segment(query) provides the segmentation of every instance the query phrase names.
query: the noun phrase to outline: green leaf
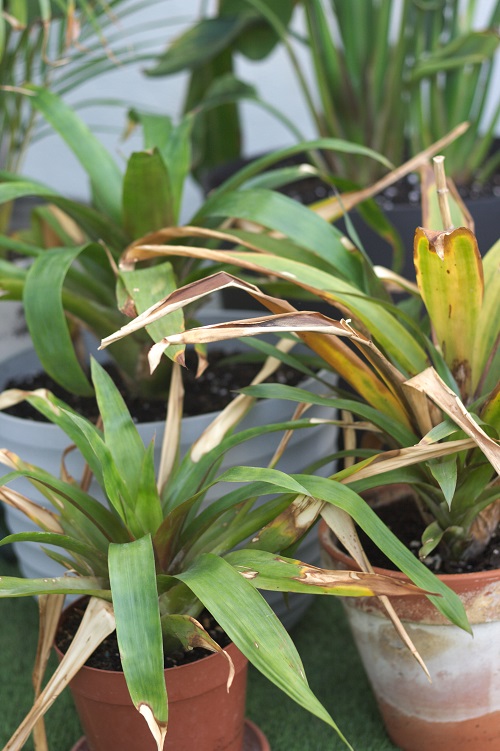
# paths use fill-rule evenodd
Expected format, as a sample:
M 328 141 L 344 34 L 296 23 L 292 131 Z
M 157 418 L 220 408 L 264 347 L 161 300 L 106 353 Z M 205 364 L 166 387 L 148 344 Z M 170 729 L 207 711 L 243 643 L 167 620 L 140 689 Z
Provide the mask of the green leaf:
M 228 90 L 227 80 L 234 79 L 233 55 L 231 49 L 225 49 L 191 74 L 184 105 L 184 111 L 194 116 L 192 135 L 193 159 L 193 174 L 197 180 L 202 179 L 205 172 L 218 165 L 230 162 L 240 157 L 241 147 L 241 133 L 240 118 L 237 105 L 238 95 L 233 89 L 232 95 Z M 217 89 L 218 93 L 212 93 L 212 89 Z
M 110 599 L 110 591 L 104 588 L 104 583 L 102 579 L 81 576 L 73 577 L 63 576 L 54 578 L 32 579 L 9 577 L 0 577 L 0 598 L 28 596 L 36 596 L 44 594 L 54 594 L 59 593 L 64 594 L 87 595 L 100 597 L 104 599 Z
M 441 233 L 433 239 L 423 230 L 418 228 L 415 235 L 414 256 L 418 284 L 441 350 L 459 387 L 464 400 L 471 395 L 480 375 L 476 366 L 477 356 L 477 329 L 483 297 L 483 279 L 480 256 L 474 235 L 465 228 L 459 228 L 450 233 Z
M 58 515 L 57 520 L 66 534 L 77 537 L 84 543 L 88 544 L 97 551 L 106 553 L 110 541 L 123 542 L 129 540 L 129 533 L 122 524 L 117 516 L 102 503 L 87 494 L 75 484 L 71 484 L 59 479 L 42 469 L 24 462 L 10 453 L 9 458 L 16 467 L 16 471 L 0 476 L 0 486 L 8 483 L 18 477 L 26 477 L 40 493 L 52 504 Z M 36 513 L 32 513 L 31 518 L 39 527 L 44 527 L 42 513 L 37 517 Z
M 31 92 L 30 99 L 30 104 L 39 110 L 45 118 L 66 142 L 83 167 L 90 180 L 95 205 L 106 213 L 110 219 L 120 225 L 122 213 L 121 208 L 122 177 L 120 171 L 109 153 L 69 105 L 64 102 L 55 94 L 47 89 L 30 84 L 25 87 Z
M 232 434 L 228 431 L 216 446 L 193 459 L 192 455 L 194 447 L 185 455 L 177 471 L 172 475 L 165 489 L 169 513 L 177 506 L 196 494 L 206 492 L 223 457 L 230 449 L 251 439 L 265 435 L 269 433 L 310 428 L 315 426 L 308 418 L 252 427 Z M 239 479 L 245 481 L 243 470 L 242 475 Z M 225 477 L 225 473 L 219 477 L 217 481 Z M 202 447 L 196 446 L 197 450 Z
M 275 26 L 270 24 L 267 16 L 262 16 L 255 11 L 247 28 L 243 30 L 235 42 L 235 49 L 250 60 L 261 60 L 267 57 L 283 39 L 283 35 L 279 33 Z M 290 22 L 295 6 L 295 0 L 280 0 L 279 4 L 272 0 L 265 0 L 264 6 L 272 10 L 274 17 L 284 29 Z M 237 15 L 242 13 L 242 4 L 237 0 L 227 0 L 221 4 L 221 12 L 225 15 Z
M 426 528 L 422 536 L 422 545 L 419 550 L 419 555 L 420 559 L 425 559 L 440 543 L 445 533 L 441 528 L 438 522 L 434 521 Z
M 71 424 L 69 430 L 65 427 L 65 431 L 74 435 L 77 439 L 77 444 L 84 455 L 89 457 L 89 464 L 97 466 L 97 476 L 100 477 L 108 499 L 119 516 L 134 534 L 138 536 L 144 534 L 144 530 L 134 512 L 134 504 L 135 500 L 113 460 L 112 454 L 95 426 L 84 418 L 79 415 L 68 410 L 63 410 Z M 59 423 L 56 417 L 51 421 Z
M 156 474 L 156 470 L 154 460 L 154 440 L 149 445 L 145 452 L 141 469 L 140 482 L 136 497 L 135 508 L 135 515 L 140 522 L 144 530 L 148 531 L 153 535 L 157 532 L 163 521 L 162 505 L 157 487 Z
M 212 208 L 212 203 L 218 202 L 223 194 L 227 194 L 239 188 L 252 177 L 263 172 L 275 164 L 290 157 L 310 151 L 319 150 L 331 151 L 337 153 L 352 155 L 358 155 L 379 162 L 390 169 L 392 165 L 386 158 L 372 149 L 340 138 L 320 138 L 310 141 L 303 140 L 292 146 L 274 152 L 254 160 L 227 180 L 211 194 L 196 216 L 197 220 Z
M 172 292 L 177 288 L 176 278 L 171 263 L 167 261 L 158 265 L 127 271 L 120 271 L 120 278 L 139 315 Z M 170 313 L 159 320 L 148 325 L 146 329 L 153 341 L 158 342 L 165 336 L 185 329 L 183 309 L 179 309 Z M 171 347 L 167 352 L 170 359 L 175 359 L 177 353 L 183 351 L 184 347 L 180 345 Z
M 173 194 L 167 169 L 159 152 L 155 150 L 151 152 L 137 152 L 132 154 L 127 163 L 123 186 L 123 217 L 124 227 L 132 240 L 138 239 L 150 232 L 175 223 L 173 204 Z
M 23 298 L 26 321 L 36 350 L 45 371 L 70 392 L 86 396 L 92 395 L 93 390 L 76 355 L 68 325 L 62 300 L 63 287 L 67 273 L 73 262 L 87 247 L 82 246 L 75 248 L 59 248 L 45 252 L 37 257 L 30 268 L 25 282 Z
M 420 58 L 412 70 L 411 81 L 417 81 L 423 78 L 440 74 L 447 70 L 462 69 L 468 66 L 480 63 L 493 57 L 498 47 L 500 40 L 497 31 L 472 31 L 454 38 L 447 45 L 439 45 L 433 50 Z
M 223 559 L 228 562 L 247 580 L 256 588 L 273 591 L 306 593 L 324 595 L 353 597 L 370 596 L 380 594 L 396 594 L 399 584 L 393 588 L 394 580 L 377 574 L 360 572 L 356 577 L 351 577 L 349 572 L 332 571 L 307 564 L 301 561 L 263 550 L 252 550 L 242 549 L 230 553 Z M 406 594 L 402 588 L 400 594 Z M 414 595 L 419 592 L 415 588 Z
M 172 651 L 178 650 L 180 645 L 181 649 L 188 650 L 195 648 L 203 648 L 215 652 L 222 651 L 220 646 L 214 641 L 201 625 L 188 615 L 182 615 L 168 614 L 161 617 L 161 621 L 165 650 L 168 651 L 167 646 L 167 642 L 171 645 Z
M 500 370 L 500 318 L 497 314 L 498 302 L 500 298 L 500 239 L 487 252 L 483 260 L 484 296 L 476 334 L 477 361 L 477 372 L 481 378 L 485 373 L 487 377 L 482 383 L 482 393 L 487 393 L 493 390 L 495 385 L 498 381 L 498 374 Z
M 454 623 L 470 633 L 470 627 L 464 607 L 459 597 L 428 570 L 413 555 L 393 534 L 363 500 L 349 488 L 324 478 L 299 476 L 298 479 L 308 490 L 312 496 L 333 504 L 346 511 L 395 565 L 417 585 L 423 589 L 437 593 L 440 596 L 428 596 L 429 599 L 442 614 Z
M 391 561 L 418 586 L 426 591 L 435 592 L 438 596 L 428 596 L 430 600 L 443 615 L 454 623 L 470 633 L 470 628 L 464 607 L 459 597 L 428 570 L 413 555 L 392 533 L 363 499 L 347 486 L 329 478 L 299 474 L 287 475 L 277 470 L 246 467 L 247 481 L 268 482 L 275 487 L 277 492 L 290 491 L 332 504 L 346 511 Z M 227 470 L 220 479 L 226 481 L 233 481 L 232 474 L 235 470 Z M 236 472 L 234 481 L 241 479 Z
M 252 585 L 236 572 L 230 564 L 217 556 L 206 553 L 197 559 L 188 570 L 175 576 L 187 584 L 207 608 L 231 639 L 256 668 L 301 706 L 336 729 L 342 739 L 351 748 L 328 713 L 310 690 L 300 658 L 288 634 L 270 607 Z M 224 582 L 223 593 L 221 597 L 221 582 Z
M 94 574 L 98 576 L 107 576 L 107 559 L 105 554 L 101 553 L 93 547 L 84 543 L 80 539 L 66 535 L 43 532 L 26 532 L 8 535 L 0 541 L 0 546 L 16 542 L 32 542 L 40 544 L 48 544 L 55 545 L 76 554 L 86 560 Z
M 93 357 L 91 363 L 92 380 L 95 388 L 99 412 L 102 419 L 105 443 L 113 462 L 127 487 L 131 497 L 136 497 L 141 480 L 141 473 L 145 452 L 145 448 L 136 426 L 118 389 L 115 385 L 112 378 Z
M 132 701 L 144 717 L 160 749 L 159 739 L 163 740 L 167 730 L 168 710 L 164 671 L 163 648 L 154 556 L 150 535 L 133 542 L 122 545 L 111 544 L 109 552 L 109 569 L 118 643 L 123 670 Z
M 195 69 L 203 65 L 225 49 L 236 37 L 246 24 L 246 18 L 233 18 L 229 17 L 204 19 L 196 24 L 172 43 L 163 55 L 159 57 L 155 67 L 146 70 L 147 75 L 154 76 L 170 75 L 188 69 Z
M 184 184 L 190 172 L 191 162 L 191 138 L 194 121 L 192 116 L 186 115 L 177 126 L 173 127 L 168 138 L 162 145 L 158 147 L 167 169 L 171 190 L 171 202 L 172 224 L 178 224 L 181 207 Z
M 428 462 L 429 469 L 441 488 L 444 497 L 450 509 L 452 503 L 457 483 L 458 472 L 456 456 L 452 456 L 444 457 L 440 459 L 432 460 Z
M 239 391 L 257 398 L 274 399 L 284 399 L 299 403 L 305 403 L 334 408 L 340 410 L 348 410 L 360 417 L 373 423 L 383 430 L 386 435 L 396 439 L 398 445 L 409 446 L 415 443 L 416 436 L 401 424 L 382 413 L 378 410 L 366 404 L 352 400 L 333 397 L 324 397 L 301 388 L 288 386 L 281 384 L 263 384 L 259 385 L 246 387 Z
M 284 195 L 261 189 L 250 189 L 240 192 L 233 192 L 221 196 L 202 209 L 204 216 L 213 217 L 233 217 L 255 222 L 269 229 L 283 233 L 298 245 L 312 251 L 329 262 L 344 278 L 349 280 L 359 288 L 363 288 L 362 268 L 359 259 L 343 247 L 339 231 L 313 212 Z
M 34 181 L 21 180 L 13 177 L 10 173 L 0 171 L 0 180 L 5 181 L 0 184 L 0 204 L 27 196 L 39 196 L 46 199 L 60 208 L 75 220 L 91 239 L 100 239 L 108 243 L 114 248 L 123 248 L 127 241 L 126 235 L 121 231 L 120 226 L 113 222 L 107 217 L 91 207 L 83 205 L 77 202 L 62 197 L 50 188 Z

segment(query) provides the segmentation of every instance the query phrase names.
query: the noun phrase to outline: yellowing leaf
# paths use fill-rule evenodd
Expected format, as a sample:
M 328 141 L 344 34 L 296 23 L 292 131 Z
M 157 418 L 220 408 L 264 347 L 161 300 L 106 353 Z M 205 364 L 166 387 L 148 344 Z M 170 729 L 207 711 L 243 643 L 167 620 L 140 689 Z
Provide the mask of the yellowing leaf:
M 459 387 L 463 400 L 471 396 L 477 383 L 479 375 L 476 365 L 477 326 L 481 311 L 484 285 L 481 259 L 475 237 L 469 229 L 460 228 L 451 232 L 435 232 L 418 228 L 415 235 L 414 256 L 418 286 L 430 317 L 437 343 Z

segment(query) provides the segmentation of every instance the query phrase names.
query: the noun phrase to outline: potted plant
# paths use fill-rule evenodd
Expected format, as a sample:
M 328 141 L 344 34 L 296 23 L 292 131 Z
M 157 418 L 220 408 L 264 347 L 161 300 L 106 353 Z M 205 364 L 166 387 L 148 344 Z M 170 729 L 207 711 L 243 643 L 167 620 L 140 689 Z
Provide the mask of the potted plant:
M 104 338 L 122 324 L 126 315 L 146 309 L 152 301 L 168 291 L 204 275 L 201 263 L 172 261 L 157 273 L 149 267 L 129 273 L 117 265 L 124 247 L 137 242 L 160 242 L 164 227 L 179 240 L 179 245 L 198 244 L 193 236 L 177 230 L 183 187 L 191 167 L 191 135 L 196 113 L 190 113 L 176 126 L 169 117 L 130 112 L 130 122 L 143 128 L 145 150 L 131 154 L 123 171 L 73 110 L 51 91 L 27 83 L 26 88 L 31 106 L 41 112 L 51 127 L 63 137 L 87 173 L 92 192 L 91 206 L 86 206 L 58 194 L 55 190 L 12 173 L 3 173 L 0 188 L 0 202 L 5 203 L 18 197 L 39 196 L 51 204 L 35 212 L 30 230 L 19 237 L 1 236 L 2 245 L 30 261 L 27 268 L 0 258 L 0 286 L 3 301 L 22 298 L 30 336 L 44 368 L 54 380 L 70 392 L 85 396 L 92 395 L 92 387 L 77 355 L 75 323 L 92 332 L 97 339 Z M 279 200 L 267 192 L 255 195 L 249 192 L 247 182 L 267 166 L 279 161 L 283 154 L 317 146 L 388 162 L 368 148 L 337 140 L 326 140 L 301 145 L 272 156 L 228 182 L 218 194 L 234 202 L 234 215 L 255 223 L 262 220 L 262 200 Z M 163 393 L 138 356 L 149 337 L 128 338 L 125 348 L 117 345 L 110 353 L 121 372 L 125 387 L 142 397 L 156 395 L 163 399 L 168 389 L 168 379 L 163 381 Z M 215 229 L 231 216 L 225 208 L 216 214 L 212 200 L 207 200 L 188 221 L 191 225 Z M 140 298 L 134 289 L 139 279 L 149 275 L 164 284 L 164 290 L 154 289 L 148 299 L 143 284 Z M 344 256 L 349 254 L 341 247 L 339 231 L 329 233 Z M 67 365 L 64 374 L 58 366 L 63 358 Z
M 492 552 L 493 570 L 481 571 L 477 581 L 474 573 L 458 573 L 482 566 L 481 553 L 497 545 L 500 504 L 498 478 L 500 472 L 498 354 L 500 322 L 497 316 L 499 241 L 481 258 L 474 234 L 466 227 L 453 228 L 442 174 L 438 169 L 438 186 L 428 190 L 424 224 L 445 229 L 416 229 L 414 251 L 417 285 L 392 275 L 387 280 L 390 289 L 405 289 L 410 297 L 396 302 L 359 291 L 325 268 L 314 267 L 275 252 L 229 251 L 233 264 L 298 285 L 342 311 L 343 319 L 338 322 L 314 312 L 299 312 L 281 298 L 271 297 L 249 282 L 213 276 L 211 289 L 230 282 L 257 299 L 274 315 L 204 327 L 168 337 L 154 347 L 151 361 L 172 344 L 208 342 L 269 332 L 295 332 L 339 374 L 349 390 L 339 390 L 339 398 L 324 402 L 343 410 L 347 436 L 345 444 L 346 467 L 335 474 L 334 479 L 360 492 L 383 486 L 410 486 L 414 493 L 398 511 L 399 517 L 418 519 L 412 538 L 419 539 L 418 555 L 431 566 L 441 563 L 436 572 L 459 593 L 469 612 L 475 639 L 462 641 L 447 623 L 425 608 L 422 621 L 408 628 L 431 671 L 433 686 L 411 674 L 401 677 L 405 666 L 378 604 L 370 599 L 347 609 L 355 634 L 360 635 L 362 655 L 393 741 L 409 751 L 434 747 L 493 749 L 498 745 L 498 706 L 495 702 L 495 659 L 490 651 L 499 638 L 492 635 L 500 622 L 498 607 L 498 560 Z M 347 515 L 336 514 L 322 504 L 321 480 L 315 482 L 311 507 L 319 511 L 358 565 L 366 571 L 367 561 L 348 516 L 353 518 L 370 538 L 372 531 L 346 504 Z M 307 401 L 305 390 L 263 384 L 244 391 L 249 395 Z M 141 323 L 202 291 L 194 284 L 144 315 Z M 385 549 L 386 559 L 408 575 L 399 553 Z M 395 609 L 406 625 L 417 607 L 405 608 L 396 600 Z M 222 262 L 227 252 L 204 250 L 204 257 Z M 355 430 L 366 437 L 359 447 L 353 438 Z M 380 654 L 374 650 L 379 639 L 385 644 Z M 437 210 L 438 198 L 443 204 L 443 220 Z M 332 552 L 328 532 L 321 536 Z M 245 246 L 240 235 L 232 241 Z M 473 685 L 473 699 L 465 692 Z M 176 252 L 166 245 L 164 253 Z
M 265 59 L 279 44 L 289 61 L 291 70 L 319 136 L 346 138 L 383 154 L 394 164 L 401 164 L 407 155 L 419 153 L 464 120 L 473 125 L 461 142 L 448 147 L 449 174 L 458 184 L 469 183 L 484 170 L 483 178 L 499 160 L 486 161 L 493 141 L 499 114 L 495 106 L 483 122 L 486 103 L 491 97 L 493 84 L 492 71 L 499 38 L 500 5 L 496 3 L 480 18 L 473 2 L 460 6 L 447 0 L 438 6 L 423 7 L 409 0 L 402 5 L 365 0 L 356 14 L 350 13 L 337 0 L 290 3 L 282 3 L 278 11 L 271 2 L 248 0 L 238 5 L 221 0 L 215 12 L 200 19 L 167 46 L 149 75 L 163 76 L 187 69 L 193 71 L 192 90 L 187 98 L 190 109 L 205 97 L 220 95 L 214 85 L 214 77 L 223 92 L 221 79 L 232 73 L 232 68 L 222 68 L 218 75 L 199 81 L 200 68 L 216 68 L 216 61 L 240 54 L 254 60 Z M 352 180 L 355 172 L 361 185 L 368 185 L 384 173 L 380 165 L 358 159 L 358 169 L 340 154 L 325 155 L 334 164 L 334 174 Z M 297 58 L 297 46 L 302 46 L 311 58 L 312 88 Z M 294 11 L 303 13 L 303 25 L 294 26 Z M 258 94 L 248 88 L 241 95 L 258 99 Z M 198 93 L 198 101 L 192 102 L 195 89 Z
M 141 239 L 161 242 L 163 227 L 176 236 L 180 247 L 200 242 L 177 228 L 183 185 L 190 168 L 190 142 L 193 117 L 189 116 L 176 126 L 169 118 L 132 112 L 130 118 L 144 129 L 145 150 L 131 155 L 123 172 L 72 109 L 52 92 L 32 85 L 30 103 L 43 114 L 51 126 L 64 137 L 87 171 L 93 192 L 92 206 L 85 206 L 41 185 L 9 173 L 0 187 L 0 201 L 7 201 L 19 196 L 36 195 L 51 203 L 35 211 L 31 229 L 20 237 L 2 236 L 3 245 L 29 259 L 27 267 L 0 258 L 0 288 L 5 293 L 1 300 L 22 299 L 29 333 L 40 363 L 24 351 L 15 362 L 5 363 L 2 370 L 3 377 L 12 376 L 19 364 L 21 374 L 42 370 L 53 380 L 47 386 L 53 390 L 57 384 L 65 389 L 64 398 L 92 396 L 93 388 L 88 376 L 88 349 L 122 325 L 130 313 L 143 311 L 156 299 L 181 284 L 204 275 L 203 264 L 181 259 L 159 265 L 153 258 L 134 270 L 118 267 L 118 261 L 124 247 Z M 163 408 L 169 385 L 169 364 L 165 360 L 159 373 L 150 375 L 144 354 L 151 337 L 158 338 L 182 325 L 182 310 L 147 333 L 141 331 L 110 349 L 110 356 L 129 395 L 137 397 L 141 410 L 146 400 Z M 226 197 L 233 195 L 236 215 L 244 210 L 250 220 L 260 220 L 260 202 L 249 203 L 250 193 L 238 190 L 240 182 L 223 190 Z M 226 221 L 227 213 L 212 215 L 208 202 L 191 219 L 195 226 L 214 228 Z M 52 431 L 35 444 L 45 448 L 54 445 L 56 463 L 67 444 L 65 438 Z M 12 439 L 21 429 L 16 417 L 1 414 L 0 433 Z M 145 441 L 160 427 L 154 412 L 146 429 Z M 198 305 L 194 303 L 184 325 L 191 325 L 199 316 Z M 325 142 L 324 147 L 352 149 L 349 143 Z M 369 150 L 353 146 L 354 151 L 377 159 Z M 339 233 L 330 230 L 340 248 Z M 29 432 L 32 437 L 38 429 L 30 423 Z M 303 466 L 313 460 L 305 452 Z M 23 436 L 20 442 L 30 446 L 32 441 Z M 94 340 L 84 337 L 89 332 L 95 336 Z M 45 468 L 55 470 L 55 463 Z M 31 461 L 41 463 L 31 455 Z
M 97 361 L 92 361 L 92 377 L 101 416 L 101 428 L 82 417 L 49 392 L 25 394 L 32 405 L 64 430 L 81 451 L 110 505 L 105 506 L 67 475 L 62 480 L 2 448 L 0 459 L 13 471 L 0 480 L 1 501 L 18 506 L 42 531 L 13 534 L 2 540 L 2 545 L 21 539 L 57 546 L 57 552 L 46 551 L 68 569 L 66 575 L 49 579 L 0 578 L 0 597 L 41 595 L 41 631 L 44 647 L 39 650 L 40 664 L 44 664 L 62 604 L 62 594 L 90 596 L 87 607 L 78 600 L 78 609 L 85 612 L 75 636 L 64 614 L 56 637 L 60 644 L 61 630 L 69 631 L 70 649 L 61 648 L 61 663 L 5 749 L 20 749 L 36 724 L 66 684 L 71 683 L 90 747 L 96 749 L 159 748 L 166 748 L 211 750 L 220 745 L 239 751 L 243 733 L 245 660 L 241 653 L 297 702 L 341 732 L 311 692 L 292 641 L 256 588 L 329 594 L 417 594 L 422 589 L 372 574 L 325 571 L 282 555 L 298 532 L 280 522 L 280 515 L 305 487 L 284 473 L 241 466 L 221 473 L 217 470 L 225 450 L 264 429 L 233 432 L 243 406 L 232 404 L 221 420 L 217 419 L 181 461 L 178 454 L 182 393 L 176 365 L 169 407 L 161 467 L 155 473 L 152 443 L 146 448 L 113 381 Z M 116 629 L 122 672 L 80 668 L 90 655 Z M 219 654 L 195 664 L 164 670 L 164 654 L 191 652 L 196 646 Z M 24 476 L 51 501 L 50 512 L 9 485 Z M 438 584 L 440 607 L 452 609 L 464 625 L 463 614 L 453 593 Z M 196 695 L 213 692 L 216 703 L 206 719 L 199 718 Z M 264 432 L 312 427 L 307 419 L 266 427 Z M 111 682 L 111 706 L 103 706 L 106 687 L 89 688 L 91 677 Z M 228 695 L 237 694 L 237 708 L 226 709 L 226 685 L 235 682 Z M 221 627 L 236 647 L 216 644 Z M 342 489 L 359 506 L 362 515 L 369 513 L 354 492 Z M 434 584 L 432 575 L 416 562 L 422 580 Z M 218 487 L 217 498 L 203 504 L 208 489 Z M 205 662 L 210 678 L 195 677 Z M 275 493 L 261 505 L 255 506 L 256 497 Z M 122 714 L 127 703 L 134 713 L 131 721 Z M 178 717 L 183 704 L 188 706 L 188 719 Z M 391 541 L 391 534 L 381 528 L 381 540 Z M 214 627 L 203 613 L 204 607 L 218 624 Z M 103 712 L 104 730 L 98 724 L 98 709 Z M 302 519 L 301 535 L 310 526 Z M 167 691 L 173 700 L 168 710 Z M 227 482 L 239 484 L 228 490 Z M 194 697 L 185 692 L 194 688 Z
M 480 247 L 490 247 L 496 237 L 488 233 L 488 216 L 496 202 L 491 177 L 498 168 L 499 151 L 493 149 L 500 111 L 495 94 L 494 64 L 499 41 L 500 4 L 496 1 L 487 10 L 473 2 L 459 3 L 449 0 L 430 6 L 408 0 L 403 3 L 363 0 L 352 13 L 342 2 L 321 0 L 280 4 L 279 13 L 272 2 L 250 0 L 237 4 L 220 0 L 215 12 L 209 13 L 172 41 L 148 74 L 162 76 L 188 69 L 193 73 L 186 101 L 191 108 L 195 102 L 247 100 L 272 108 L 272 103 L 264 102 L 256 89 L 236 80 L 233 69 L 239 56 L 255 61 L 263 59 L 278 46 L 289 63 L 290 77 L 319 137 L 345 138 L 372 148 L 397 165 L 428 147 L 463 121 L 471 123 L 468 131 L 447 147 L 448 173 L 474 200 L 469 205 L 478 224 Z M 418 223 L 419 183 L 403 181 L 383 193 L 378 200 L 403 239 L 403 247 L 410 247 L 412 229 Z M 323 155 L 340 189 L 348 189 L 352 183 L 365 187 L 385 175 L 383 165 L 333 153 Z M 306 203 L 322 201 L 330 186 L 321 178 L 313 182 L 315 159 L 306 178 L 294 185 L 293 194 Z M 363 211 L 364 221 L 354 225 L 376 262 L 386 264 L 388 249 L 365 224 L 368 212 Z M 297 129 L 296 121 L 291 125 L 283 112 L 277 113 L 289 130 Z M 234 147 L 223 157 L 219 156 L 220 163 L 234 159 Z M 234 120 L 224 120 L 227 145 L 233 143 L 226 130 Z M 413 272 L 410 257 L 404 274 Z M 213 75 L 204 77 L 199 73 L 208 69 Z M 203 154 L 204 140 L 200 138 L 199 148 Z M 208 184 L 213 188 L 215 179 L 208 178 Z

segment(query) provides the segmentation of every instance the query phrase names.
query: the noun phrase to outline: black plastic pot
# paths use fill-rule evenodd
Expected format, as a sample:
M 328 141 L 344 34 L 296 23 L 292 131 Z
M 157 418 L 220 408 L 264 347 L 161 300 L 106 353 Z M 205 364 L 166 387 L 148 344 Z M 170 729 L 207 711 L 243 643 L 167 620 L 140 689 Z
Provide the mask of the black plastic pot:
M 405 252 L 404 263 L 401 272 L 404 277 L 411 280 L 415 279 L 412 253 L 414 232 L 417 226 L 421 226 L 421 208 L 418 202 L 412 204 L 400 202 L 391 204 L 389 200 L 384 199 L 383 209 L 387 217 L 400 235 Z M 483 255 L 500 237 L 500 195 L 487 195 L 487 196 L 468 199 L 465 202 L 475 222 L 475 231 L 480 251 Z M 392 250 L 389 244 L 365 223 L 356 210 L 350 212 L 350 219 L 363 246 L 374 264 L 391 267 L 392 263 Z M 316 200 L 318 201 L 328 196 L 325 184 L 315 178 L 308 178 L 286 186 L 280 191 L 306 205 Z M 251 160 L 240 159 L 205 174 L 201 182 L 203 190 L 208 193 L 222 183 Z M 228 308 L 241 307 L 241 296 L 237 290 L 224 290 L 223 295 L 224 306 Z M 293 159 L 287 160 L 287 164 L 294 163 L 298 164 L 308 159 L 300 156 Z M 262 308 L 257 302 L 247 301 L 245 296 L 245 307 Z M 299 308 L 308 309 L 307 304 L 302 301 L 292 301 Z M 339 221 L 336 226 L 347 234 L 345 221 Z M 331 308 L 327 305 L 323 313 L 331 314 Z M 496 144 L 496 148 L 500 149 L 500 139 Z

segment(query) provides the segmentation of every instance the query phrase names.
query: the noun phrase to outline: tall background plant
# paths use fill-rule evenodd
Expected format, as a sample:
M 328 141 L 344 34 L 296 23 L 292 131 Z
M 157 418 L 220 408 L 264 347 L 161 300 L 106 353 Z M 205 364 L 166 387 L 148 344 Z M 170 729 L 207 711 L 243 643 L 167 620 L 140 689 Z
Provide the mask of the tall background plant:
M 234 82 L 234 63 L 239 54 L 254 60 L 263 59 L 278 46 L 288 57 L 292 76 L 318 135 L 348 138 L 383 153 L 393 164 L 401 164 L 408 155 L 417 153 L 466 119 L 472 124 L 467 135 L 447 150 L 448 173 L 460 183 L 487 177 L 498 163 L 498 156 L 488 159 L 500 113 L 500 106 L 493 90 L 493 71 L 499 40 L 500 4 L 496 1 L 478 21 L 485 4 L 444 0 L 432 4 L 409 1 L 362 0 L 353 5 L 337 0 L 311 0 L 277 4 L 263 0 L 245 0 L 240 3 L 220 0 L 215 17 L 203 18 L 169 46 L 149 75 L 167 75 L 188 67 L 193 73 L 187 101 L 190 108 L 196 101 L 228 95 L 260 101 L 259 94 Z M 353 162 L 338 155 L 330 163 L 336 174 L 366 185 L 380 175 L 380 169 L 363 161 Z M 303 49 L 311 71 L 304 71 L 297 49 Z M 294 24 L 293 9 L 302 14 L 303 24 Z M 225 156 L 225 160 L 236 153 L 233 142 Z
M 37 85 L 65 97 L 96 78 L 126 65 L 152 59 L 151 24 L 136 17 L 144 4 L 125 0 L 107 0 L 95 3 L 78 0 L 71 2 L 8 0 L 2 4 L 0 18 L 0 169 L 15 174 L 20 173 L 29 146 L 50 133 L 32 100 L 27 84 Z M 173 18 L 154 0 L 153 5 L 158 5 L 154 28 L 167 27 L 179 19 Z M 0 228 L 6 229 L 11 207 L 5 206 L 2 211 Z M 97 96 L 90 101 L 79 103 L 80 107 L 98 102 Z M 107 98 L 108 105 L 119 102 Z

